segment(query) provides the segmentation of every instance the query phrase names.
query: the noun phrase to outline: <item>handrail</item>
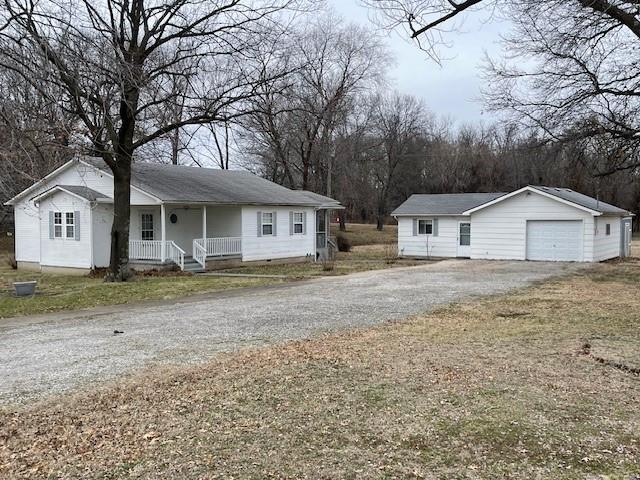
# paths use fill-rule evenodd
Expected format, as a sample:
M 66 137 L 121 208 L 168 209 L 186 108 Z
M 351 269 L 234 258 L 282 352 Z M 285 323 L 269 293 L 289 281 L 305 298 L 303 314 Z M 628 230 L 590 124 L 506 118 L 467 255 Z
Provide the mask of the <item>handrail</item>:
M 204 239 L 193 239 L 193 257 L 201 266 L 204 270 L 206 267 L 206 261 L 207 253 L 206 249 L 203 244 L 204 244 Z
M 177 245 L 176 245 L 174 241 L 166 241 L 166 245 L 167 255 L 168 258 L 179 266 L 181 270 L 184 270 L 184 263 L 185 251 Z

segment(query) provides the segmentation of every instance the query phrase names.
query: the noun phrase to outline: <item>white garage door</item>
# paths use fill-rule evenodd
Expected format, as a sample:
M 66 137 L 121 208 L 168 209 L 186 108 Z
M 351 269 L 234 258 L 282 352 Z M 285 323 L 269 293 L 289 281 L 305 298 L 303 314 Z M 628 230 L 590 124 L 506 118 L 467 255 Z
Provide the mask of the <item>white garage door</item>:
M 583 247 L 583 230 L 582 221 L 527 221 L 527 260 L 533 260 L 556 261 L 582 261 L 583 257 L 582 253 Z

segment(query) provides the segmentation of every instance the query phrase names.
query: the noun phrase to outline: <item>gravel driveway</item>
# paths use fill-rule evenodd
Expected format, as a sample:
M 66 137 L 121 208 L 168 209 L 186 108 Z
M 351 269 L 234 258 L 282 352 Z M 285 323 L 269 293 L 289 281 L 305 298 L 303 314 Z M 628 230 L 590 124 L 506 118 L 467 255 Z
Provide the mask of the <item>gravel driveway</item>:
M 221 293 L 180 302 L 108 308 L 19 319 L 0 320 L 0 403 L 20 402 L 39 398 L 93 382 L 106 380 L 141 367 L 157 363 L 182 363 L 203 361 L 217 352 L 305 337 L 325 331 L 374 324 L 427 311 L 439 305 L 481 295 L 501 292 L 553 276 L 572 272 L 582 267 L 578 264 L 448 260 L 423 266 L 370 272 L 255 289 Z M 114 335 L 114 330 L 122 330 L 124 334 Z

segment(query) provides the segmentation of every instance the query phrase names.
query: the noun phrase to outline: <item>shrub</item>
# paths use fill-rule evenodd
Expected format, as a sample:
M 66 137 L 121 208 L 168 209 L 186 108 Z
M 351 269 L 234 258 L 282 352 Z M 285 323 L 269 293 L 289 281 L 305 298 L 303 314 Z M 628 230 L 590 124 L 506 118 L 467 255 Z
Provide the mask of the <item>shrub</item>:
M 337 242 L 338 251 L 343 252 L 350 252 L 352 247 L 352 244 L 349 238 L 345 235 L 340 233 L 336 237 L 336 244 Z
M 325 271 L 333 271 L 335 267 L 335 263 L 333 261 L 326 259 L 325 258 L 322 262 L 322 270 Z

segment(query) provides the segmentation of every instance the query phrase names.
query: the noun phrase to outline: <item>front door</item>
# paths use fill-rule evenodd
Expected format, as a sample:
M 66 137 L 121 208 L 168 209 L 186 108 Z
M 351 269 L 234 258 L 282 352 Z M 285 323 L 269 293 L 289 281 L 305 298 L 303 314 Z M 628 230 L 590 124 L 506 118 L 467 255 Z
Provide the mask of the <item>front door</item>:
M 471 253 L 471 222 L 459 222 L 458 229 L 458 236 L 457 257 L 470 257 Z

